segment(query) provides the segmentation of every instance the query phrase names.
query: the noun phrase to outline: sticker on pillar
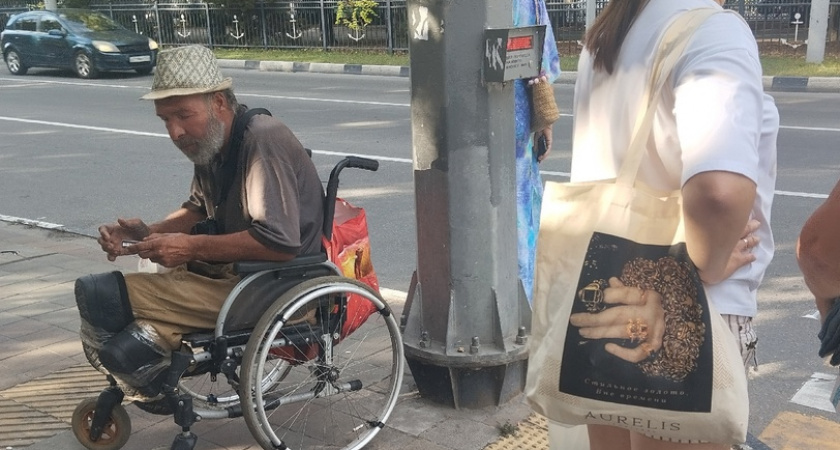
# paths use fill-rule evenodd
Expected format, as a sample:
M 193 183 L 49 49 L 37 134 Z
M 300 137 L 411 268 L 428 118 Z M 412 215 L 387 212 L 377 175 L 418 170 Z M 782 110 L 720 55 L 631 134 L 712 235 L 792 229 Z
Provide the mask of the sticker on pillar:
M 485 82 L 504 82 L 516 79 L 535 77 L 539 75 L 541 64 L 543 44 L 545 36 L 545 25 L 513 28 L 507 29 L 485 29 L 485 50 L 483 70 Z
M 418 6 L 412 13 L 412 19 L 413 35 L 415 40 L 419 40 L 428 41 L 429 24 L 428 21 L 428 8 L 424 6 Z

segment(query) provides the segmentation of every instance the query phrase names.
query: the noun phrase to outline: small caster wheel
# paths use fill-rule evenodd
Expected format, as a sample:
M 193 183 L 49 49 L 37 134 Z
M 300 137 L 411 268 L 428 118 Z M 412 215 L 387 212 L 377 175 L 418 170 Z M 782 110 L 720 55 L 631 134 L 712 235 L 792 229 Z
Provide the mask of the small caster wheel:
M 119 450 L 128 442 L 131 432 L 131 425 L 129 416 L 123 406 L 119 405 L 115 406 L 104 426 L 100 437 L 95 441 L 91 440 L 90 433 L 97 403 L 97 398 L 90 398 L 82 401 L 74 410 L 71 423 L 73 432 L 78 441 L 86 448 L 92 450 Z

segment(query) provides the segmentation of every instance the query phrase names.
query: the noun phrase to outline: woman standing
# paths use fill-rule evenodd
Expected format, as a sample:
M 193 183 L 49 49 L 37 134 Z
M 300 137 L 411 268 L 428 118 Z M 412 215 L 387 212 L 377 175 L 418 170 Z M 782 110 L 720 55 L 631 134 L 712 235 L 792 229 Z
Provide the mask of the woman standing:
M 540 129 L 532 129 L 532 108 L 531 87 L 535 82 L 552 83 L 560 74 L 559 58 L 554 35 L 546 8 L 544 0 L 513 0 L 513 26 L 518 27 L 538 25 L 546 25 L 546 29 L 540 73 L 540 77 L 535 80 L 514 80 L 515 102 L 515 130 L 516 184 L 519 275 L 530 303 L 532 298 L 535 254 L 543 187 L 539 171 L 539 162 L 545 158 L 551 147 L 552 137 L 551 125 L 538 125 Z M 539 156 L 535 150 L 535 144 L 541 135 L 546 137 L 546 152 Z
M 763 93 L 761 71 L 756 42 L 749 28 L 737 14 L 714 14 L 697 29 L 668 79 L 655 110 L 652 133 L 637 177 L 649 186 L 664 190 L 682 189 L 687 251 L 698 269 L 709 299 L 727 322 L 746 364 L 753 361 L 756 341 L 751 322 L 757 311 L 756 291 L 773 254 L 773 240 L 769 224 L 775 179 L 778 114 L 772 98 Z M 574 104 L 575 116 L 571 180 L 577 182 L 615 178 L 628 148 L 640 111 L 644 112 L 645 87 L 651 75 L 653 59 L 664 30 L 680 13 L 697 8 L 720 8 L 724 0 L 612 0 L 587 32 L 579 65 Z M 645 435 L 606 425 L 588 425 L 591 450 L 728 449 L 727 445 L 704 443 L 687 444 L 662 441 L 654 435 Z

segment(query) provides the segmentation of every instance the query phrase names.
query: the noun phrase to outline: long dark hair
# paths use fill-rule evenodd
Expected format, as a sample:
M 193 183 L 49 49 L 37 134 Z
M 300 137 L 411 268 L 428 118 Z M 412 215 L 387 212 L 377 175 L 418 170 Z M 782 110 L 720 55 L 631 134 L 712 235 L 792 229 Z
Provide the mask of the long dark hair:
M 594 58 L 594 69 L 599 70 L 606 70 L 609 74 L 613 72 L 620 48 L 634 20 L 649 0 L 611 0 L 594 22 L 585 35 L 584 44 Z

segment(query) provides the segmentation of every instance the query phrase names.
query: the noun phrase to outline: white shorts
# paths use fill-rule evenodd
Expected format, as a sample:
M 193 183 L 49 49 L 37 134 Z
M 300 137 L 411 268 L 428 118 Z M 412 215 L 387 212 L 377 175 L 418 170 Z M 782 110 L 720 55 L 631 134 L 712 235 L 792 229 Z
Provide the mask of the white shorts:
M 746 371 L 748 371 L 751 364 L 756 371 L 758 367 L 756 356 L 757 336 L 750 317 L 725 314 L 720 315 L 729 327 L 738 345 Z

